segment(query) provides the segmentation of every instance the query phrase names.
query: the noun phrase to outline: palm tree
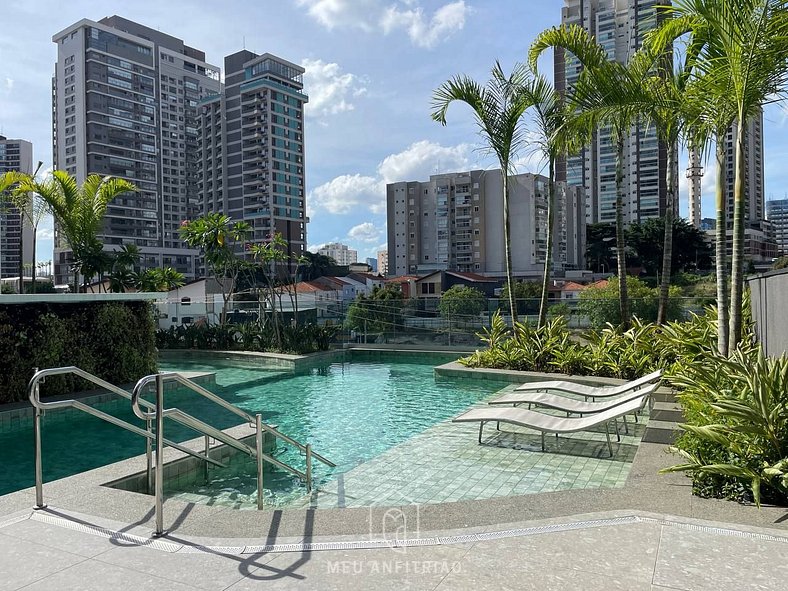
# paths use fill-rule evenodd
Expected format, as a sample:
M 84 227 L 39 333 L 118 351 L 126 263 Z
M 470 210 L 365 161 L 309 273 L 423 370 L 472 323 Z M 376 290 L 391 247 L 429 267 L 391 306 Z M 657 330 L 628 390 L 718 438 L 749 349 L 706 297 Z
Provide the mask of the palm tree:
M 42 199 L 48 209 L 53 215 L 61 233 L 73 254 L 75 271 L 74 290 L 77 291 L 79 273 L 85 271 L 89 272 L 95 269 L 95 244 L 109 203 L 120 194 L 138 190 L 134 184 L 126 180 L 109 176 L 89 175 L 82 184 L 78 185 L 75 178 L 65 171 L 55 170 L 50 177 L 42 181 L 29 176 L 20 181 L 17 192 L 35 193 Z M 86 256 L 87 260 L 79 261 Z
M 17 171 L 9 171 L 0 175 L 0 210 L 4 213 L 13 212 L 14 208 L 18 212 L 20 219 L 20 233 L 23 229 L 24 224 L 29 212 L 26 210 L 23 195 L 18 192 L 18 188 L 21 182 L 29 176 L 25 173 Z M 20 294 L 24 293 L 24 241 L 21 233 L 18 248 L 18 270 L 19 278 L 18 289 Z M 35 276 L 32 284 L 35 285 Z
M 556 181 L 555 176 L 555 166 L 558 157 L 569 155 L 582 147 L 584 135 L 581 128 L 574 126 L 573 113 L 567 109 L 561 96 L 542 76 L 535 73 L 524 86 L 525 93 L 533 107 L 533 123 L 538 132 L 537 146 L 548 165 L 549 182 L 548 187 L 545 264 L 543 276 L 538 323 L 540 327 L 545 324 L 547 316 L 548 294 L 551 272 L 553 265 L 554 218 Z
M 246 222 L 232 222 L 231 217 L 218 213 L 211 213 L 191 221 L 185 221 L 181 224 L 180 231 L 181 238 L 190 246 L 202 250 L 211 273 L 218 279 L 223 299 L 223 305 L 219 323 L 225 324 L 231 295 L 235 290 L 238 279 L 243 271 L 249 266 L 235 250 L 245 251 L 246 242 L 252 231 L 251 225 Z
M 500 65 L 497 61 L 491 72 L 491 78 L 484 87 L 467 76 L 458 75 L 442 84 L 433 94 L 431 118 L 446 126 L 446 115 L 450 104 L 456 101 L 465 102 L 473 111 L 474 117 L 487 147 L 498 159 L 502 181 L 503 207 L 503 227 L 507 285 L 513 285 L 509 206 L 509 176 L 514 173 L 513 165 L 518 152 L 524 143 L 522 116 L 530 105 L 529 97 L 523 92 L 523 86 L 527 79 L 527 70 L 521 65 L 516 65 L 509 76 L 505 75 Z M 509 290 L 509 305 L 513 322 L 517 321 L 517 311 L 513 290 Z
M 151 268 L 134 275 L 135 281 L 135 285 L 141 292 L 159 292 L 168 291 L 183 286 L 185 282 L 184 275 L 171 267 L 164 268 Z
M 736 124 L 733 241 L 731 268 L 730 321 L 728 351 L 735 350 L 741 338 L 744 266 L 745 185 L 745 143 L 747 127 L 752 117 L 758 116 L 764 104 L 778 99 L 785 88 L 788 71 L 788 0 L 676 0 L 668 11 L 676 22 L 666 29 L 666 36 L 675 38 L 678 30 L 688 31 L 702 48 L 697 57 L 698 82 L 710 107 L 706 111 L 717 130 L 729 128 L 731 113 Z M 727 223 L 717 227 L 718 235 L 726 231 Z M 722 136 L 717 135 L 717 143 L 721 143 Z
M 616 188 L 615 215 L 617 263 L 619 280 L 619 303 L 623 328 L 628 328 L 631 318 L 628 297 L 626 273 L 626 249 L 623 218 L 624 186 L 624 155 L 625 141 L 633 124 L 637 119 L 637 110 L 629 102 L 610 95 L 609 91 L 616 90 L 616 94 L 623 92 L 631 85 L 632 75 L 629 66 L 608 60 L 606 51 L 588 32 L 578 25 L 571 25 L 551 28 L 539 34 L 529 50 L 529 62 L 532 69 L 536 71 L 538 59 L 547 48 L 561 49 L 573 55 L 584 66 L 577 83 L 567 97 L 568 103 L 575 108 L 579 125 L 585 125 L 587 130 L 598 129 L 598 133 L 606 133 L 615 147 L 615 184 Z
M 123 293 L 130 288 L 136 287 L 138 276 L 136 272 L 138 264 L 141 258 L 139 247 L 134 244 L 123 244 L 119 250 L 113 252 L 110 268 L 109 281 L 109 285 L 110 291 L 117 293 Z

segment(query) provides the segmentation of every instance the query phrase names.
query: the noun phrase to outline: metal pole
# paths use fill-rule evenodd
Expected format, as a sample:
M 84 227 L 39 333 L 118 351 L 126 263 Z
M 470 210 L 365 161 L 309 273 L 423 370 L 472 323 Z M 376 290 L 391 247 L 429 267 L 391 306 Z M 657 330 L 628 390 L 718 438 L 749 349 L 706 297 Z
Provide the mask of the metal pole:
M 164 384 L 162 375 L 160 372 L 156 377 L 156 452 L 155 485 L 155 520 L 156 522 L 155 535 L 160 536 L 164 534 L 163 521 L 163 458 L 164 438 L 163 433 L 164 419 L 163 410 Z
M 204 463 L 204 474 L 206 485 L 209 480 L 209 463 L 207 459 L 209 457 L 210 447 L 210 439 L 208 435 L 204 435 L 204 453 L 207 460 Z
M 312 488 L 312 457 L 311 444 L 307 443 L 305 447 L 306 470 L 306 474 L 307 492 L 311 494 Z
M 263 487 L 264 483 L 263 472 L 263 435 L 261 414 L 257 414 L 255 418 L 256 428 L 257 481 L 257 507 L 259 511 L 264 508 L 264 492 Z
M 35 509 L 44 509 L 46 505 L 43 500 L 43 479 L 42 456 L 41 427 L 41 422 L 42 412 L 37 406 L 34 411 L 34 424 L 35 456 L 36 504 Z M 36 399 L 38 399 L 38 394 L 39 384 L 36 382 Z
M 153 494 L 153 443 L 151 438 L 146 438 L 146 467 L 147 489 L 148 494 Z M 149 433 L 153 435 L 152 421 L 149 417 L 146 421 L 146 428 Z

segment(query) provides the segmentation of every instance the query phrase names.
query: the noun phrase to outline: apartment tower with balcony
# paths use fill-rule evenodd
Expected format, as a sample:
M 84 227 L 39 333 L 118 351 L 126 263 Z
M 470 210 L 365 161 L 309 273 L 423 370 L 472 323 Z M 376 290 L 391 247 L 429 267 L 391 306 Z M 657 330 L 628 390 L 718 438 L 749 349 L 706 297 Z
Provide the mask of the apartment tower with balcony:
M 651 0 L 565 0 L 561 18 L 564 25 L 578 25 L 590 33 L 605 49 L 609 60 L 625 63 L 642 44 L 643 36 L 658 23 L 659 17 L 657 6 L 671 3 Z M 622 213 L 626 224 L 664 216 L 667 205 L 667 148 L 658 138 L 654 126 L 645 120 L 634 125 L 625 141 L 624 150 L 624 178 L 625 194 Z M 577 154 L 557 162 L 557 179 L 572 185 L 584 187 L 586 192 L 586 219 L 588 223 L 614 223 L 616 196 L 616 146 L 609 128 L 599 128 L 591 142 Z M 560 92 L 567 92 L 577 80 L 582 70 L 580 62 L 572 55 L 556 49 L 554 61 L 555 87 Z M 673 212 L 678 214 L 678 199 Z
M 113 175 L 133 182 L 139 191 L 119 196 L 110 204 L 100 238 L 106 250 L 117 250 L 122 244 L 136 244 L 142 253 L 141 268 L 172 266 L 190 279 L 197 277 L 199 253 L 187 247 L 177 234 L 181 222 L 199 214 L 203 209 L 199 188 L 198 135 L 198 106 L 202 97 L 220 93 L 220 70 L 206 62 L 204 52 L 184 44 L 182 40 L 118 16 L 111 16 L 95 22 L 85 18 L 54 35 L 53 40 L 57 45 L 57 61 L 53 78 L 53 147 L 55 168 L 69 171 L 81 183 L 88 174 Z M 56 225 L 54 267 L 56 283 L 70 283 L 72 279 L 69 263 L 71 254 Z
M 505 253 L 502 227 L 503 211 L 502 180 L 499 170 L 476 170 L 434 175 L 427 182 L 410 181 L 387 184 L 388 273 L 399 275 L 447 270 L 501 277 L 506 273 Z M 547 191 L 549 178 L 534 174 L 513 175 L 510 180 L 510 218 L 513 273 L 518 277 L 536 279 L 543 271 L 547 241 Z M 554 269 L 559 272 L 584 268 L 585 232 L 586 225 L 583 189 L 557 182 L 553 251 Z
M 286 240 L 292 262 L 306 250 L 306 235 L 304 153 L 304 107 L 309 99 L 303 91 L 303 67 L 268 53 L 260 55 L 244 50 L 228 56 L 224 59 L 225 83 L 222 92 L 203 99 L 200 106 L 199 142 L 200 181 L 204 212 L 222 212 L 235 221 L 247 221 L 252 227 L 251 243 L 265 243 L 278 233 Z

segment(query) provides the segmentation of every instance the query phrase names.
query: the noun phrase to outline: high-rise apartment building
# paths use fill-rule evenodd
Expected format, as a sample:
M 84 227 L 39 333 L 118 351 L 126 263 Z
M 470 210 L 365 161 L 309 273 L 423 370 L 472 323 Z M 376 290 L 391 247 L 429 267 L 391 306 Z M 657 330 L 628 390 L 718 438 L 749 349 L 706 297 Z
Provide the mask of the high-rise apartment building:
M 670 3 L 651 0 L 564 0 L 565 5 L 562 10 L 562 23 L 566 25 L 574 24 L 583 27 L 604 47 L 610 60 L 624 63 L 641 46 L 644 34 L 655 26 L 659 18 L 656 6 Z M 624 146 L 624 182 L 626 194 L 623 205 L 625 224 L 664 216 L 667 203 L 667 148 L 657 137 L 654 126 L 644 121 L 633 126 Z M 557 179 L 572 185 L 584 187 L 586 192 L 586 219 L 588 223 L 613 223 L 615 219 L 616 185 L 616 148 L 608 128 L 600 128 L 595 134 L 590 144 L 578 154 L 557 163 Z M 554 65 L 555 85 L 558 92 L 565 92 L 576 82 L 582 70 L 580 63 L 573 55 L 556 49 Z M 678 199 L 673 210 L 678 214 Z
M 187 248 L 177 233 L 181 222 L 202 212 L 199 190 L 198 143 L 198 110 L 200 98 L 220 92 L 220 69 L 205 62 L 204 52 L 186 45 L 182 40 L 118 16 L 111 16 L 97 22 L 83 19 L 53 36 L 57 49 L 57 61 L 53 78 L 53 114 L 54 166 L 72 173 L 80 183 L 91 173 L 121 177 L 133 182 L 139 191 L 118 196 L 109 207 L 100 239 L 108 251 L 125 244 L 135 244 L 141 249 L 143 267 L 171 266 L 192 279 L 197 274 L 198 251 Z M 57 283 L 71 283 L 70 252 L 56 228 L 54 270 Z
M 506 269 L 502 226 L 503 214 L 502 181 L 499 170 L 461 172 L 433 175 L 428 182 L 400 182 L 387 185 L 388 273 L 398 275 L 446 270 L 477 273 L 492 276 L 504 276 Z M 537 277 L 543 270 L 547 240 L 547 177 L 531 174 L 511 176 L 510 199 L 511 245 L 513 273 L 520 277 Z M 553 250 L 554 268 L 559 270 L 584 268 L 585 232 L 586 221 L 583 189 L 558 182 L 556 189 L 556 203 Z
M 10 204 L 0 200 L 0 278 L 19 277 L 20 259 L 19 252 L 21 243 L 23 254 L 22 265 L 33 263 L 32 252 L 33 232 L 29 224 L 25 224 L 21 212 Z M 0 175 L 6 172 L 16 171 L 31 174 L 33 170 L 32 144 L 28 141 L 17 139 L 8 139 L 0 134 Z
M 772 228 L 774 233 L 774 238 L 776 242 L 779 256 L 784 256 L 788 255 L 788 199 L 783 199 L 779 200 L 770 200 L 766 202 L 766 217 Z
M 750 119 L 745 134 L 745 219 L 749 225 L 758 224 L 764 220 L 764 161 L 763 138 L 763 114 L 762 109 L 757 116 Z M 734 123 L 722 140 L 725 144 L 725 168 L 724 172 L 726 201 L 726 214 L 728 227 L 730 231 L 733 225 L 736 148 L 735 144 L 738 125 Z M 699 155 L 691 150 L 687 176 L 690 185 L 689 198 L 690 222 L 698 228 L 701 220 L 701 178 L 704 174 Z M 713 153 L 709 156 L 712 163 L 717 162 Z
M 358 262 L 358 252 L 341 243 L 329 243 L 319 248 L 318 253 L 320 255 L 327 256 L 335 260 L 338 266 L 346 266 Z
M 306 225 L 304 185 L 304 107 L 309 99 L 303 91 L 303 67 L 267 53 L 260 55 L 244 50 L 225 57 L 225 81 L 222 93 L 204 98 L 201 103 L 200 134 L 200 180 L 205 212 L 223 212 L 235 221 L 247 221 L 253 228 L 252 242 L 263 243 L 279 233 L 287 241 L 292 262 L 306 249 Z

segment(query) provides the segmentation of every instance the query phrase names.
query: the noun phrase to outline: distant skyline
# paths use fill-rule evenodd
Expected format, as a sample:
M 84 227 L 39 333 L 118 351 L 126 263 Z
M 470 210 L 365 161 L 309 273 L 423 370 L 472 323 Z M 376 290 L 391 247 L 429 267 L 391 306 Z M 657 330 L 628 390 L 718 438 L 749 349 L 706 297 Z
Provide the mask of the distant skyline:
M 135 3 L 33 0 L 4 6 L 4 30 L 25 33 L 0 37 L 0 135 L 33 141 L 34 159 L 51 168 L 51 78 L 56 52 L 51 35 L 82 18 L 96 20 L 115 13 L 183 39 L 188 44 L 206 51 L 207 62 L 220 66 L 225 56 L 242 48 L 275 54 L 306 67 L 305 90 L 310 98 L 305 126 L 308 239 L 311 248 L 338 240 L 357 250 L 362 261 L 386 246 L 385 184 L 396 181 L 428 179 L 431 173 L 495 167 L 495 162 L 482 149 L 468 106 L 452 105 L 445 128 L 429 119 L 431 92 L 448 78 L 463 72 L 484 83 L 495 60 L 500 60 L 505 70 L 525 59 L 528 46 L 541 30 L 560 23 L 561 0 L 526 2 L 519 0 L 484 1 L 408 0 L 299 0 L 259 3 L 237 0 L 215 3 L 139 1 Z M 782 164 L 788 155 L 788 141 L 784 138 L 788 112 L 780 106 L 767 106 L 764 119 L 765 193 L 767 199 L 784 198 L 788 193 L 788 172 Z M 714 217 L 714 169 L 708 166 L 703 181 L 703 217 Z M 38 260 L 52 259 L 52 224 L 50 219 L 39 230 Z M 681 215 L 687 216 L 686 154 L 680 159 Z M 541 165 L 533 154 L 521 154 L 520 172 L 541 172 Z M 552 75 L 551 55 L 547 57 L 542 72 Z

